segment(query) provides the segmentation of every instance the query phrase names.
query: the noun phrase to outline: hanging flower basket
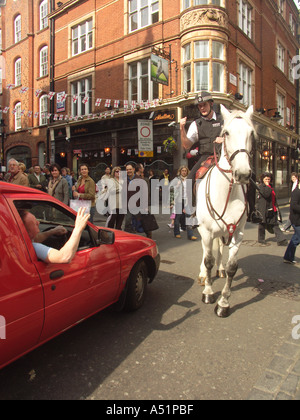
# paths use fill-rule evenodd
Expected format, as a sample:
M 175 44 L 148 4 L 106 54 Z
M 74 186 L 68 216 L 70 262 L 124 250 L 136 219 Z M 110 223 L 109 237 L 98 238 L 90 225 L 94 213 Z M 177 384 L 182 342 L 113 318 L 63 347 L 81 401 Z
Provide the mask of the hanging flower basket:
M 163 142 L 164 150 L 167 153 L 172 154 L 178 149 L 176 141 L 171 135 L 170 137 Z

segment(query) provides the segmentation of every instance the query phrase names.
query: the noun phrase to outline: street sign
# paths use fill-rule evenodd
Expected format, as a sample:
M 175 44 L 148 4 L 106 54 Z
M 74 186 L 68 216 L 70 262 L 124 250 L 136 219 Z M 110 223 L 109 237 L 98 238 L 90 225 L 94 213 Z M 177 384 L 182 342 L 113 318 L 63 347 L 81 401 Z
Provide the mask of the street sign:
M 139 157 L 153 157 L 154 154 L 153 149 L 154 151 L 153 144 L 153 121 L 151 120 L 138 120 L 138 143 Z

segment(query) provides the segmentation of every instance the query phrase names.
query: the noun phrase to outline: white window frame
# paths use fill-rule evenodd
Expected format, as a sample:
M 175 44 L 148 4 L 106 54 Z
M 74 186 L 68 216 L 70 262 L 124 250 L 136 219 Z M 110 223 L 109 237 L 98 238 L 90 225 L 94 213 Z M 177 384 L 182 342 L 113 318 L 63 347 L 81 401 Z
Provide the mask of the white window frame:
M 151 25 L 159 21 L 159 0 L 128 0 L 129 22 L 129 32 L 133 32 L 140 29 Z
M 15 71 L 15 86 L 21 86 L 22 84 L 22 62 L 21 58 L 19 58 L 15 60 L 15 67 L 14 65 Z
M 252 15 L 253 9 L 249 2 L 246 0 L 239 0 L 239 26 L 242 31 L 250 38 L 252 38 Z
M 14 39 L 15 43 L 19 42 L 21 39 L 21 16 L 19 13 L 14 20 Z
M 39 11 L 40 9 L 40 30 L 42 30 L 48 27 L 48 0 L 43 0 L 40 4 Z
M 214 39 L 206 40 L 195 40 L 183 46 L 182 54 L 183 56 L 183 86 L 185 91 L 188 92 L 204 90 L 220 92 L 224 93 L 225 87 L 224 77 L 225 67 L 225 44 Z M 186 52 L 190 50 L 190 55 L 188 58 Z M 191 78 L 191 82 L 187 79 L 187 75 Z
M 40 126 L 45 125 L 47 125 L 48 117 L 47 119 L 48 109 L 48 97 L 45 93 L 45 95 L 42 95 L 39 100 L 39 124 Z
M 277 65 L 279 69 L 283 72 L 285 72 L 285 49 L 279 41 L 278 40 L 277 47 Z
M 159 92 L 158 83 L 151 81 L 151 58 L 146 58 L 139 61 L 132 62 L 128 64 L 129 87 L 128 91 L 128 95 L 129 101 L 135 100 L 137 103 L 141 103 L 143 101 L 158 99 L 158 92 Z M 148 87 L 147 92 L 147 97 L 143 97 L 143 81 L 146 81 Z M 147 60 L 147 74 L 142 72 L 142 70 L 146 63 Z M 136 76 L 132 75 L 133 66 L 136 66 L 137 71 L 136 72 Z M 133 93 L 133 85 L 135 84 L 137 88 L 136 94 Z M 154 97 L 156 92 L 157 93 L 156 97 Z
M 278 10 L 280 14 L 284 17 L 285 7 L 285 0 L 278 0 Z
M 72 116 L 80 116 L 89 115 L 92 111 L 92 76 L 84 78 L 71 82 L 71 93 L 72 97 L 77 95 L 77 101 L 72 101 L 72 113 L 71 111 Z M 89 101 L 85 104 L 82 102 L 85 97 L 89 97 Z M 81 89 L 84 82 L 84 90 Z
M 71 28 L 72 46 L 72 57 L 82 53 L 92 49 L 93 47 L 93 20 L 94 19 L 90 18 L 86 20 L 75 26 Z M 83 46 L 83 42 L 84 44 L 86 46 Z
M 44 46 L 40 51 L 40 77 L 44 77 L 48 75 L 48 46 Z
M 239 69 L 239 91 L 243 96 L 243 103 L 244 105 L 249 107 L 253 104 L 252 97 L 253 93 L 252 88 L 253 73 L 253 69 L 248 66 L 242 62 L 240 62 Z
M 22 128 L 21 119 L 21 102 L 17 102 L 15 106 L 15 131 L 16 131 Z

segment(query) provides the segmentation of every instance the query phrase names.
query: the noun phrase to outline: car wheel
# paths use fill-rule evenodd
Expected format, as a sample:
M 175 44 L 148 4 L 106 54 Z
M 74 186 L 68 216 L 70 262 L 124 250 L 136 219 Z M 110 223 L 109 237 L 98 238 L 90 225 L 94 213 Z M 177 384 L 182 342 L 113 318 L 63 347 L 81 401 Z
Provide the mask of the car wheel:
M 140 308 L 143 304 L 145 300 L 147 288 L 148 277 L 147 268 L 144 262 L 140 261 L 134 266 L 128 279 L 126 298 L 124 308 L 125 311 L 134 311 Z

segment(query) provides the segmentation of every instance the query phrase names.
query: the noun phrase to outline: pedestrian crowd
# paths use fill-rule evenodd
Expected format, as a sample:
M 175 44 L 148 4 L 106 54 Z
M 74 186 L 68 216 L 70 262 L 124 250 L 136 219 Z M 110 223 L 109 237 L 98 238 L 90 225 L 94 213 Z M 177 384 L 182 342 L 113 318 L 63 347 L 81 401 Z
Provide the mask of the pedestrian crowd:
M 158 228 L 155 218 L 151 213 L 152 195 L 155 191 L 152 187 L 154 180 L 159 180 L 159 192 L 162 206 L 168 206 L 171 213 L 169 227 L 174 233 L 174 238 L 181 239 L 181 232 L 186 231 L 188 239 L 194 241 L 198 239 L 194 234 L 193 227 L 198 225 L 194 215 L 195 202 L 195 194 L 191 194 L 198 179 L 198 183 L 212 163 L 211 159 L 212 155 L 219 155 L 224 139 L 222 135 L 222 117 L 214 108 L 214 101 L 210 92 L 200 92 L 195 100 L 200 116 L 190 124 L 187 133 L 185 129 L 187 122 L 186 116 L 180 120 L 180 131 L 182 144 L 193 164 L 190 171 L 188 165 L 178 168 L 177 175 L 172 179 L 167 168 L 159 177 L 151 169 L 146 177 L 143 164 L 128 163 L 125 168 L 126 173 L 125 178 L 121 176 L 121 167 L 107 168 L 100 181 L 96 184 L 89 174 L 89 166 L 83 163 L 79 167 L 78 181 L 68 168 L 61 168 L 58 164 L 46 165 L 43 170 L 37 165 L 31 169 L 30 174 L 26 174 L 26 166 L 12 159 L 8 162 L 9 172 L 5 175 L 4 180 L 12 183 L 31 187 L 48 193 L 59 200 L 77 210 L 81 207 L 88 207 L 90 214 L 90 220 L 93 224 L 99 200 L 102 204 L 100 212 L 107 216 L 106 226 L 110 228 L 121 229 L 124 221 L 124 230 L 133 233 L 139 233 L 143 232 L 151 239 L 152 231 Z M 275 235 L 278 246 L 287 246 L 283 261 L 294 265 L 295 251 L 300 242 L 300 200 L 299 177 L 296 173 L 292 173 L 292 185 L 289 220 L 285 226 L 281 227 L 282 219 L 275 191 L 272 185 L 272 173 L 266 172 L 261 175 L 260 182 L 256 183 L 253 174 L 247 192 L 247 199 L 249 207 L 248 220 L 258 224 L 258 243 L 262 246 L 266 245 L 266 231 Z M 294 233 L 290 243 L 285 238 L 283 232 L 293 228 Z M 166 202 L 163 192 L 166 187 L 169 191 Z M 132 203 L 138 190 L 138 202 Z M 124 195 L 126 191 L 125 202 L 126 208 L 124 212 Z

